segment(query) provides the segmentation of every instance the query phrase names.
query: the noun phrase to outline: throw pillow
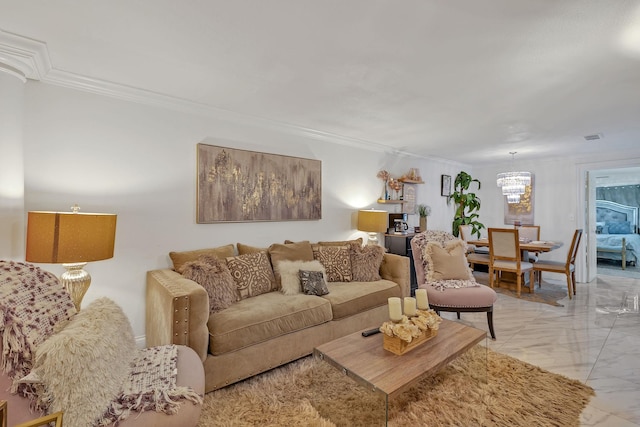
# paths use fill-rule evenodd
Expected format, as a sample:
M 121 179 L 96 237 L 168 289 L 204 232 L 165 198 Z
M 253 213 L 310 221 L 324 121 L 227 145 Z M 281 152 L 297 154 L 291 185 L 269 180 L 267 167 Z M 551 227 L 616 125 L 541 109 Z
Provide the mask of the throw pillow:
M 269 292 L 276 289 L 274 274 L 266 252 L 257 252 L 226 258 L 227 265 L 236 284 L 241 299 L 243 299 Z
M 11 380 L 17 380 L 28 374 L 33 364 L 33 356 L 38 346 L 51 336 L 58 325 L 63 324 L 75 315 L 76 310 L 68 292 L 54 275 L 32 264 L 20 262 L 0 260 L 0 339 L 2 351 L 0 355 L 0 368 Z M 13 383 L 11 388 L 11 392 L 16 392 L 23 396 L 29 394 L 29 387 L 22 384 Z
M 277 265 L 281 261 L 285 260 L 296 261 L 310 261 L 314 260 L 313 252 L 309 241 L 303 241 L 294 243 L 280 244 L 276 243 L 271 245 L 268 250 L 271 261 L 273 265 Z M 276 270 L 275 274 L 276 282 L 279 287 L 281 281 L 279 273 Z
M 386 250 L 384 247 L 377 245 L 368 245 L 353 248 L 351 254 L 352 280 L 366 282 L 381 280 L 379 272 Z
M 41 380 L 39 398 L 39 406 L 47 408 L 49 412 L 64 411 L 64 427 L 84 427 L 93 425 L 103 414 L 112 400 L 119 396 L 122 386 L 130 372 L 130 367 L 137 351 L 132 329 L 126 316 L 120 307 L 110 299 L 102 297 L 94 301 L 75 315 L 65 327 L 38 347 L 35 357 L 34 371 Z
M 428 242 L 423 251 L 423 256 L 428 264 L 428 267 L 426 275 L 427 281 L 431 282 L 443 280 L 473 280 L 465 254 L 465 242 L 461 240 L 453 240 L 446 243 L 444 248 L 438 243 Z
M 329 292 L 322 272 L 316 271 L 311 271 L 299 270 L 299 276 L 301 283 L 302 289 L 304 294 L 309 295 L 313 295 L 320 296 L 328 294 Z
M 183 267 L 183 277 L 194 281 L 202 286 L 207 291 L 209 302 L 210 313 L 214 313 L 223 310 L 227 308 L 240 299 L 237 287 L 225 260 L 209 255 L 203 255 L 198 260 L 185 263 Z
M 325 267 L 327 280 L 330 282 L 350 282 L 352 279 L 352 272 L 349 246 L 325 246 L 314 244 L 312 247 L 314 259 L 318 260 Z
M 631 234 L 631 225 L 629 221 L 625 221 L 621 222 L 610 222 L 606 223 L 609 235 L 610 234 Z
M 281 292 L 286 295 L 294 295 L 302 292 L 301 282 L 299 274 L 300 270 L 303 270 L 321 272 L 323 276 L 325 274 L 325 270 L 321 263 L 317 260 L 311 261 L 295 261 L 283 260 L 274 266 L 274 270 L 279 272 L 281 279 Z
M 224 259 L 228 257 L 232 257 L 236 254 L 232 243 L 228 245 L 212 248 L 180 252 L 170 252 L 169 255 L 173 263 L 174 270 L 180 273 L 182 273 L 183 266 L 186 262 L 195 261 L 202 255 L 212 255 Z

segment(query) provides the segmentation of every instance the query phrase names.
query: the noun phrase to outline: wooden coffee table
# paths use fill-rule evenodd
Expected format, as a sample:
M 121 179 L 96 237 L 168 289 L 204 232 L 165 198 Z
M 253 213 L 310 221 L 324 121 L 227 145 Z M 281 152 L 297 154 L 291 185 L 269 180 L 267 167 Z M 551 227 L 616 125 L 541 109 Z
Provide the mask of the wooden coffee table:
M 319 346 L 314 349 L 314 356 L 319 357 L 340 370 L 359 384 L 384 397 L 384 426 L 388 420 L 388 406 L 391 399 L 408 389 L 424 378 L 433 375 L 447 364 L 480 342 L 487 339 L 487 332 L 453 321 L 443 319 L 437 336 L 402 355 L 396 355 L 384 349 L 382 333 L 363 338 L 360 331 Z

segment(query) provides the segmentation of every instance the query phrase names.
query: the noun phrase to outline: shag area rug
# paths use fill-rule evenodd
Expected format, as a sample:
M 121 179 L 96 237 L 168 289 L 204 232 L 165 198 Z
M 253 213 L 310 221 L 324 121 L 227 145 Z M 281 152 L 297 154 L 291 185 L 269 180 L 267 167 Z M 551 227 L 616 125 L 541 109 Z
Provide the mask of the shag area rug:
M 520 299 L 527 301 L 547 304 L 558 307 L 565 307 L 559 301 L 568 296 L 566 282 L 561 285 L 553 283 L 547 282 L 543 279 L 541 288 L 536 284 L 534 289 L 534 293 L 529 293 L 529 287 L 523 285 L 521 288 L 521 295 Z M 515 283 L 511 284 L 501 281 L 499 287 L 495 285 L 494 290 L 498 293 L 517 298 Z M 489 286 L 489 276 L 487 272 L 473 272 L 477 282 Z
M 580 382 L 545 370 L 478 345 L 433 375 L 390 401 L 389 426 L 431 426 L 499 426 L 546 427 L 579 426 L 579 416 L 594 394 L 594 390 Z M 364 426 L 379 425 L 371 419 L 372 409 L 381 402 L 335 368 L 316 358 L 307 357 L 292 363 L 206 395 L 199 427 L 212 426 Z M 330 412 L 331 422 L 325 415 Z

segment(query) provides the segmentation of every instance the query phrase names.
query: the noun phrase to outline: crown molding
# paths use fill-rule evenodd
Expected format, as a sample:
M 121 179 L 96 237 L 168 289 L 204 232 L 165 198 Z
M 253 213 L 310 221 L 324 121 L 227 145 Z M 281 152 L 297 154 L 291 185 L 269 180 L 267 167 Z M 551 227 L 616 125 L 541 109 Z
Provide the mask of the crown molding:
M 41 80 L 52 68 L 46 43 L 4 31 L 0 29 L 0 64 L 4 65 L 3 69 L 17 76 L 21 75 L 23 82 L 26 78 L 34 80 Z
M 53 68 L 46 43 L 4 31 L 0 29 L 0 66 L 5 65 L 1 71 L 7 71 L 19 78 L 35 80 L 45 83 L 110 97 L 131 102 L 202 116 L 211 117 L 239 125 L 274 131 L 305 138 L 400 156 L 405 156 L 459 165 L 459 162 L 404 151 L 378 142 L 351 137 L 279 121 L 232 111 L 163 94 L 99 79 Z

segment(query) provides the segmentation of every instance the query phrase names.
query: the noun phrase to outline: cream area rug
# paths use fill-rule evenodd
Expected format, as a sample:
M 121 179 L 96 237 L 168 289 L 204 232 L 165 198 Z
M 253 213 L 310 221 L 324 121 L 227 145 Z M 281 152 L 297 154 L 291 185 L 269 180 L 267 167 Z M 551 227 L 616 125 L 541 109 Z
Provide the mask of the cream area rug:
M 520 299 L 532 302 L 542 303 L 559 307 L 564 307 L 564 305 L 558 302 L 568 296 L 566 283 L 558 284 L 545 281 L 543 276 L 542 286 L 535 285 L 533 293 L 529 293 L 529 287 L 522 285 Z M 494 290 L 498 293 L 517 298 L 516 288 L 515 284 L 502 281 L 499 286 L 495 286 Z M 488 273 L 474 271 L 473 274 L 477 282 L 489 286 L 489 277 Z M 577 288 L 577 292 L 581 291 Z
M 428 378 L 390 402 L 389 426 L 524 426 L 579 426 L 579 415 L 594 394 L 594 390 L 580 382 L 547 371 L 502 354 L 477 346 L 443 368 L 435 377 Z M 376 425 L 371 418 L 372 407 L 379 404 L 368 392 L 333 367 L 318 359 L 307 357 L 234 385 L 206 394 L 199 427 L 212 426 L 365 426 Z M 331 422 L 321 414 L 330 411 Z

